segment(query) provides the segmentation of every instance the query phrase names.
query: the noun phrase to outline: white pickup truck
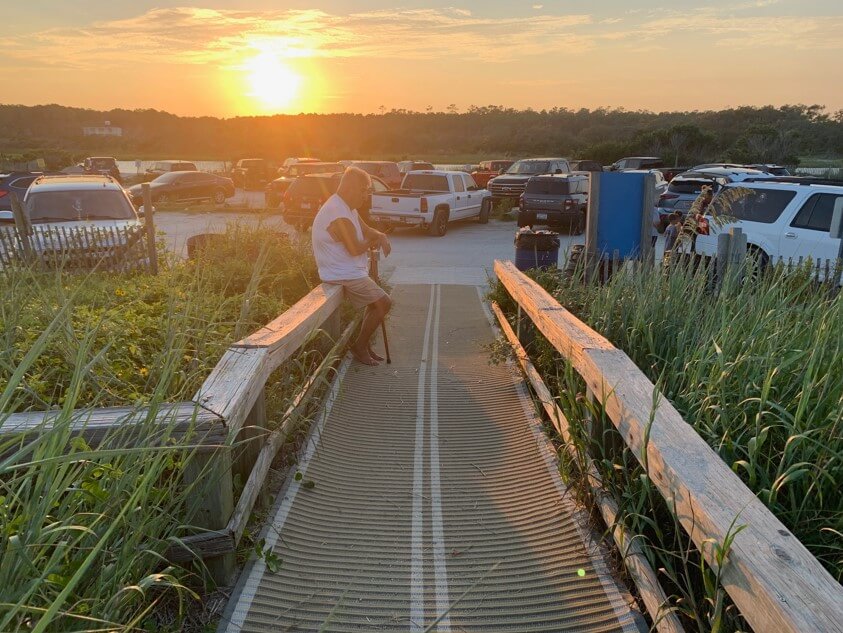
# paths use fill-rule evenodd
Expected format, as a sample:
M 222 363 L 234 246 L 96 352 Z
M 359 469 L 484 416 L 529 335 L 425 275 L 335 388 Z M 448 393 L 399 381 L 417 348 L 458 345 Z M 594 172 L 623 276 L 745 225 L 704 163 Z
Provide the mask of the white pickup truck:
M 491 207 L 491 193 L 477 186 L 470 174 L 454 171 L 428 170 L 407 172 L 400 189 L 373 194 L 370 215 L 379 225 L 387 231 L 400 226 L 420 226 L 433 236 L 444 236 L 449 222 L 476 217 L 480 223 L 488 223 Z

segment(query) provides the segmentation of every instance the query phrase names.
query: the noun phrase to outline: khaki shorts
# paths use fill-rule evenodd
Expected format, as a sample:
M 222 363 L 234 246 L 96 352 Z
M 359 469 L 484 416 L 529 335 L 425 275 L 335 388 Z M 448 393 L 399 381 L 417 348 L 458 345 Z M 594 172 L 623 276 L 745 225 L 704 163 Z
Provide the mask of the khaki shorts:
M 352 304 L 357 309 L 365 307 L 388 295 L 374 280 L 369 277 L 364 277 L 357 279 L 326 282 L 332 284 L 341 285 L 344 289 L 344 295 Z

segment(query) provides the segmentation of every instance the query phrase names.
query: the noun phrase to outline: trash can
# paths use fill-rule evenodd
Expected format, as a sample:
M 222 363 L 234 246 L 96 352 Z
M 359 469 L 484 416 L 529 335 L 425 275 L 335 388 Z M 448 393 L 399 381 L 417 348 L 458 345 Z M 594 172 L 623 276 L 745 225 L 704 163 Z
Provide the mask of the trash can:
M 552 266 L 557 266 L 559 253 L 560 241 L 557 233 L 550 231 L 533 231 L 526 227 L 516 232 L 515 243 L 516 250 L 515 263 L 517 269 L 523 271 L 535 268 L 546 269 Z

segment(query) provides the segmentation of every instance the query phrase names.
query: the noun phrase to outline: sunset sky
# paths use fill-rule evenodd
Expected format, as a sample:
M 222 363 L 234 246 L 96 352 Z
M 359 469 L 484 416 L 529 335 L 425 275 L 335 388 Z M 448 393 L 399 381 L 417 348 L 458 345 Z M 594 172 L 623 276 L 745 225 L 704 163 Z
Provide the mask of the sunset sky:
M 184 0 L 30 0 L 5 16 L 4 38 L 0 39 L 0 74 L 4 87 L 0 102 L 31 104 L 55 103 L 92 108 L 155 108 L 183 115 L 227 116 L 284 112 L 377 112 L 381 107 L 419 110 L 494 104 L 520 108 L 583 107 L 619 107 L 656 110 L 713 109 L 739 105 L 821 103 L 833 111 L 843 107 L 843 0 L 732 0 L 703 3 L 686 0 L 607 0 L 463 1 L 440 5 L 412 0 L 314 0 L 308 3 L 261 0 L 201 1 L 189 6 Z

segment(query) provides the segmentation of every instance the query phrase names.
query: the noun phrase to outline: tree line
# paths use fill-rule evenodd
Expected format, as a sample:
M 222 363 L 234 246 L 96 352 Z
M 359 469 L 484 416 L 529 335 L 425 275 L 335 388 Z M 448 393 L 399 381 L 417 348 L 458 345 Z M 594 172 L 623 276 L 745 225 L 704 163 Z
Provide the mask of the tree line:
M 499 106 L 471 107 L 461 112 L 452 106 L 444 112 L 422 112 L 382 109 L 380 114 L 307 114 L 222 118 L 208 117 L 183 117 L 151 109 L 101 111 L 52 105 L 34 106 L 0 105 L 0 161 L 44 158 L 50 168 L 60 168 L 88 155 L 101 154 L 129 160 L 137 157 L 234 160 L 251 156 L 279 160 L 289 156 L 318 156 L 325 159 L 381 158 L 386 159 L 480 156 L 491 158 L 548 155 L 593 159 L 607 164 L 625 155 L 661 155 L 669 164 L 684 165 L 705 161 L 767 162 L 796 165 L 800 156 L 835 158 L 843 156 L 843 110 L 831 113 L 822 105 L 748 106 L 716 111 L 663 112 L 629 111 L 621 108 L 521 110 Z M 123 137 L 84 136 L 81 128 L 106 122 L 123 129 Z

